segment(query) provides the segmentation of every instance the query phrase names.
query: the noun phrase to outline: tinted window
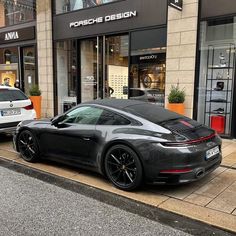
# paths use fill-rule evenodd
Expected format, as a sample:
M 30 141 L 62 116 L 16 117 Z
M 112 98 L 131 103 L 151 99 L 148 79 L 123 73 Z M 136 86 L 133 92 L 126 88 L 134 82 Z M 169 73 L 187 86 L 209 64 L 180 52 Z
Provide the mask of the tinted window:
M 142 96 L 146 93 L 144 91 L 135 89 L 131 89 L 130 92 L 130 97 L 133 97 Z
M 130 124 L 130 121 L 123 117 L 115 113 L 105 110 L 104 110 L 99 119 L 97 124 L 100 125 L 126 125 Z
M 20 90 L 12 90 L 4 89 L 0 89 L 0 101 L 12 101 L 25 100 L 29 99 L 25 96 L 24 92 L 23 94 Z
M 69 123 L 86 124 L 95 125 L 97 122 L 103 111 L 103 110 L 98 108 L 92 107 L 80 107 L 78 108 L 77 108 L 68 113 L 67 114 L 65 120 L 64 119 L 63 123 Z

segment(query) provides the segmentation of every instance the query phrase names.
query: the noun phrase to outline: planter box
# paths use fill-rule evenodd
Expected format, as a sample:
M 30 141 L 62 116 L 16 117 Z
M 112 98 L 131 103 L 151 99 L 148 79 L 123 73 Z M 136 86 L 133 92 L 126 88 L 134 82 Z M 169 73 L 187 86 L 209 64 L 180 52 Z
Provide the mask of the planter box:
M 182 103 L 168 103 L 168 107 L 167 105 L 168 110 L 175 112 L 182 115 L 185 115 L 184 106 L 184 104 Z
M 41 117 L 41 101 L 42 97 L 40 96 L 31 96 L 29 97 L 33 104 L 34 108 L 36 112 L 37 119 L 40 119 Z

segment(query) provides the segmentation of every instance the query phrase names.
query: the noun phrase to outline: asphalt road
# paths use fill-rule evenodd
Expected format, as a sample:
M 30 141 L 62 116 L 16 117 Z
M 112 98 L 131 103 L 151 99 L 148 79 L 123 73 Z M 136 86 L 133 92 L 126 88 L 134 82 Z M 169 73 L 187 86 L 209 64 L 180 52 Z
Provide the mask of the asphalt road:
M 70 235 L 148 235 L 187 235 L 187 234 L 143 217 L 125 211 L 71 191 L 47 183 L 2 167 L 0 167 L 0 236 L 16 235 L 23 236 L 34 235 L 61 235 L 65 236 Z

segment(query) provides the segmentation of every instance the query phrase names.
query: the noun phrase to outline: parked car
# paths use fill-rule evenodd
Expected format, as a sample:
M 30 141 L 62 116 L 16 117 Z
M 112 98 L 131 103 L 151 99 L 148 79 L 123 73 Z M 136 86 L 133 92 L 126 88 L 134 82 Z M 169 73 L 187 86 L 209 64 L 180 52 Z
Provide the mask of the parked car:
M 154 89 L 146 89 L 134 88 L 130 88 L 129 91 L 129 98 L 133 100 L 139 100 L 147 102 L 155 103 L 159 105 L 164 106 L 164 93 L 159 91 L 160 90 Z
M 62 115 L 60 115 L 51 120 L 44 120 L 24 121 L 19 124 L 13 139 L 16 149 L 24 160 L 31 162 L 39 161 L 42 158 L 49 158 L 72 165 L 82 167 L 99 172 L 107 176 L 110 181 L 117 187 L 124 190 L 132 190 L 138 187 L 143 182 L 158 184 L 177 184 L 191 182 L 200 179 L 211 172 L 219 166 L 222 158 L 221 151 L 221 139 L 213 130 L 193 120 L 150 103 L 139 101 L 115 99 L 107 99 L 94 101 L 78 105 Z
M 27 120 L 36 118 L 36 114 L 34 108 L 33 110 L 33 105 L 29 98 L 20 90 L 19 89 L 7 86 L 0 86 L 0 133 L 11 133 L 15 130 L 18 123 L 24 120 Z

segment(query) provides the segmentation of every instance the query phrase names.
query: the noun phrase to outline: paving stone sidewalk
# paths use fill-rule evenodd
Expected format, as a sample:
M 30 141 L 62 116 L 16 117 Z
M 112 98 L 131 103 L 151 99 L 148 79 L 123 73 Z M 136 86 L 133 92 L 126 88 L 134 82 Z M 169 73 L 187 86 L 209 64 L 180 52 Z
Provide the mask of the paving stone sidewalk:
M 20 159 L 18 154 L 14 152 L 11 142 L 4 141 L 0 140 L 0 157 L 43 171 L 72 180 L 107 191 L 156 207 L 207 223 L 221 228 L 236 233 L 236 141 L 232 140 L 223 140 L 223 144 L 222 148 L 223 158 L 222 165 L 216 170 L 208 176 L 197 182 L 185 185 L 177 186 L 146 186 L 141 190 L 137 192 L 125 192 L 115 188 L 105 179 L 100 175 L 86 171 L 59 165 L 51 162 L 35 163 L 27 163 Z

